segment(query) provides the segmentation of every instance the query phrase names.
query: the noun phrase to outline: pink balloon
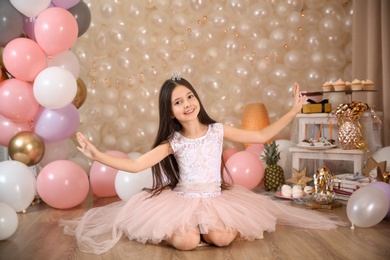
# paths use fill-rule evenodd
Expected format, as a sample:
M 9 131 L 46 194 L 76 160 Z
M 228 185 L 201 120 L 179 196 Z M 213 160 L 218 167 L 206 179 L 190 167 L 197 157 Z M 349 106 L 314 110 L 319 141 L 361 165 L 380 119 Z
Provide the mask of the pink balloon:
M 252 153 L 247 151 L 241 151 L 232 155 L 227 162 L 225 167 L 223 171 L 224 177 L 228 182 L 229 178 L 225 177 L 227 176 L 227 169 L 231 175 L 235 185 L 240 185 L 247 188 L 251 190 L 255 188 L 259 185 L 262 180 L 264 176 L 264 169 L 262 164 L 259 158 Z
M 35 98 L 33 92 L 33 88 L 31 84 L 27 82 L 18 79 L 12 78 L 4 81 L 0 83 L 0 114 L 1 114 L 9 119 L 14 122 L 25 122 L 30 121 L 34 118 L 37 113 L 39 108 L 39 104 Z
M 20 132 L 25 131 L 33 131 L 33 128 L 30 122 L 17 123 L 13 122 L 0 114 L 0 145 L 7 147 L 10 140 L 13 136 Z
M 35 121 L 35 128 L 34 132 L 40 136 L 46 142 L 56 142 L 64 140 L 68 138 L 73 135 L 76 131 L 80 122 L 79 113 L 76 107 L 71 103 L 66 106 L 62 108 L 58 109 L 50 109 L 42 107 L 37 114 Z
M 223 162 L 226 163 L 231 156 L 236 153 L 241 151 L 240 149 L 236 148 L 231 148 L 224 150 L 222 154 Z
M 257 156 L 259 159 L 261 155 L 264 148 L 264 144 L 260 143 L 258 144 L 253 144 L 249 145 L 246 149 L 246 151 L 250 152 Z
M 29 39 L 36 40 L 35 36 L 34 29 L 36 18 L 37 17 L 30 17 L 23 15 L 23 28 L 24 32 Z M 52 3 L 51 2 L 50 5 L 46 8 L 50 8 L 55 6 Z
M 59 160 L 52 162 L 42 168 L 37 178 L 37 190 L 39 195 L 45 203 L 52 207 L 60 209 L 66 209 L 74 207 L 80 204 L 87 196 L 89 189 L 89 184 L 87 175 L 84 170 L 80 166 L 73 162 L 65 160 Z
M 390 218 L 390 184 L 383 182 L 376 181 L 369 184 L 368 186 L 372 186 L 377 188 L 385 192 L 386 196 L 388 197 L 389 209 L 386 215 L 386 218 Z
M 46 67 L 46 56 L 44 52 L 36 42 L 30 39 L 26 38 L 18 38 L 9 42 L 5 47 L 3 53 L 3 61 L 6 68 L 8 72 L 16 78 L 25 81 L 33 81 L 38 74 Z
M 95 161 L 92 165 L 90 171 L 90 182 L 92 191 L 95 196 L 102 197 L 107 197 L 118 196 L 115 187 L 115 181 L 118 170 Z M 108 151 L 107 154 L 118 157 L 123 158 L 128 158 L 128 155 L 119 151 Z
M 65 9 L 58 7 L 54 7 L 45 10 L 38 16 L 35 23 L 34 30 L 36 40 L 40 47 L 44 50 L 46 54 L 51 55 L 55 55 L 59 53 L 63 52 L 71 47 L 75 43 L 78 36 L 78 25 L 74 17 L 70 12 Z

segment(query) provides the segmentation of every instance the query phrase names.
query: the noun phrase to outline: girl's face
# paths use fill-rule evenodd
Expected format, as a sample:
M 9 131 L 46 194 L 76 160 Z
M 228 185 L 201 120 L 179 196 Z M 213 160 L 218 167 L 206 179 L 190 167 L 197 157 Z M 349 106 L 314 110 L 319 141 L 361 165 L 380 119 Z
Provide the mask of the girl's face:
M 200 105 L 197 99 L 191 90 L 184 86 L 179 85 L 175 87 L 172 93 L 171 100 L 171 105 L 172 117 L 176 118 L 180 122 L 190 121 L 198 118 L 198 116 L 200 109 Z

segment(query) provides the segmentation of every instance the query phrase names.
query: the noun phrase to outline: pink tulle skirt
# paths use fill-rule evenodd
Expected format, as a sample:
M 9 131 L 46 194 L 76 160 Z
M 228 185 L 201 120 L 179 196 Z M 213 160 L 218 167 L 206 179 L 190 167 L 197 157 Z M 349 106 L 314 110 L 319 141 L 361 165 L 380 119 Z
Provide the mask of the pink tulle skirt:
M 64 234 L 75 235 L 80 251 L 98 254 L 106 252 L 115 245 L 124 233 L 130 240 L 134 240 L 144 243 L 159 243 L 174 232 L 183 232 L 198 227 L 201 234 L 206 234 L 209 230 L 216 231 L 230 231 L 237 230 L 242 238 L 249 240 L 253 240 L 262 235 L 264 231 L 271 232 L 275 230 L 277 224 L 306 228 L 327 230 L 334 229 L 339 225 L 346 225 L 346 223 L 321 213 L 292 206 L 272 200 L 266 196 L 255 193 L 239 186 L 235 186 L 232 190 L 223 190 L 220 196 L 207 198 L 190 198 L 179 195 L 170 190 L 164 190 L 160 195 L 150 198 L 148 192 L 142 192 L 130 198 L 127 202 L 121 201 L 87 211 L 82 217 L 74 220 L 61 220 L 60 225 L 64 226 Z

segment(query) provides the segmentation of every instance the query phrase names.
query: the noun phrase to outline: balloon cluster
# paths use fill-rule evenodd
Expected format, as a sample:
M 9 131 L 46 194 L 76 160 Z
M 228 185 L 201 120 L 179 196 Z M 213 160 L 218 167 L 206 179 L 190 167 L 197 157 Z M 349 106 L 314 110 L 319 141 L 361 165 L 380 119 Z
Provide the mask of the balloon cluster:
M 1 70 L 0 93 L 0 145 L 7 147 L 12 161 L 5 161 L 0 163 L 0 201 L 6 203 L 13 208 L 16 212 L 25 211 L 34 199 L 37 191 L 43 195 L 55 188 L 57 195 L 61 187 L 73 184 L 78 190 L 63 192 L 58 200 L 69 201 L 63 197 L 81 195 L 70 203 L 64 205 L 55 205 L 59 208 L 75 206 L 85 198 L 86 194 L 75 182 L 81 182 L 88 191 L 89 187 L 86 172 L 73 162 L 62 162 L 61 159 L 67 159 L 69 150 L 64 144 L 68 138 L 72 136 L 79 126 L 80 117 L 78 110 L 85 100 L 87 91 L 85 85 L 79 77 L 80 71 L 80 64 L 77 57 L 71 49 L 78 37 L 84 34 L 90 25 L 91 13 L 86 3 L 79 0 L 39 0 L 35 1 L 13 0 L 0 1 L 0 41 L 1 53 L 0 66 Z M 42 178 L 36 178 L 28 166 L 36 165 L 42 161 L 46 164 L 42 172 Z M 63 180 L 62 185 L 49 185 L 54 181 Z M 45 172 L 49 172 L 50 177 L 45 179 Z M 46 169 L 51 163 L 55 163 Z
M 172 0 L 150 1 L 137 0 L 129 1 L 107 1 L 85 0 L 88 4 L 92 14 L 91 26 L 85 34 L 77 40 L 72 49 L 79 58 L 82 76 L 88 88 L 88 98 L 80 111 L 81 119 L 80 130 L 101 149 L 143 153 L 149 149 L 157 132 L 158 112 L 157 95 L 161 85 L 175 70 L 194 85 L 210 115 L 218 121 L 239 127 L 244 107 L 250 103 L 264 103 L 272 122 L 288 110 L 292 101 L 293 82 L 298 82 L 303 90 L 319 91 L 324 81 L 334 81 L 340 78 L 351 78 L 352 36 L 352 1 L 298 0 L 280 1 L 229 0 L 225 1 Z M 277 139 L 289 139 L 290 130 L 286 129 Z

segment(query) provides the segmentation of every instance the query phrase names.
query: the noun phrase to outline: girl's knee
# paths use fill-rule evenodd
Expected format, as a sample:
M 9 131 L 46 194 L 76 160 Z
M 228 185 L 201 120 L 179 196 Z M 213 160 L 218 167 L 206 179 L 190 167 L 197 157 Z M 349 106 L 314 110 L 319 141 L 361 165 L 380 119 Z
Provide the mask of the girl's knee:
M 195 248 L 199 245 L 200 239 L 200 235 L 195 233 L 188 233 L 190 234 L 182 235 L 172 235 L 170 238 L 166 239 L 166 243 L 167 242 L 174 247 L 179 250 L 187 251 Z
M 215 231 L 211 232 L 207 233 L 209 234 L 204 234 L 203 237 L 207 243 L 214 244 L 215 246 L 222 247 L 230 245 L 231 243 L 235 239 L 237 235 L 237 231 L 231 232 L 217 232 Z

